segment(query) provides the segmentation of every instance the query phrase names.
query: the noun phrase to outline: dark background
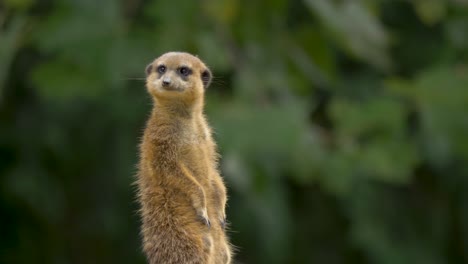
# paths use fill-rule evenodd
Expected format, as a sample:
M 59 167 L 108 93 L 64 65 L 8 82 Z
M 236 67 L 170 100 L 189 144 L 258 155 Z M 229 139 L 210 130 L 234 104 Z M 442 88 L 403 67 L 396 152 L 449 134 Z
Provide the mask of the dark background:
M 144 263 L 139 236 L 139 221 L 134 185 L 139 139 L 151 108 L 151 101 L 144 87 L 144 69 L 154 58 L 167 51 L 182 50 L 197 54 L 210 66 L 216 78 L 208 90 L 206 111 L 222 155 L 220 168 L 228 186 L 230 197 L 228 211 L 232 241 L 238 248 L 236 263 L 358 263 L 409 264 L 468 263 L 468 0 L 420 0 L 340 1 L 336 0 L 256 1 L 239 0 L 165 1 L 132 0 L 1 0 L 0 5 L 0 263 Z

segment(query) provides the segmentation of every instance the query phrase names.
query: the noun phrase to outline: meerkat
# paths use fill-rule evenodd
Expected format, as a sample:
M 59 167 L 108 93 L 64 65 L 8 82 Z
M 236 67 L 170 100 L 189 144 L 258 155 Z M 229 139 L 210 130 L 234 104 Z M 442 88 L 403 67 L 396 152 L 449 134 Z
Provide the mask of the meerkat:
M 140 147 L 140 158 L 137 181 L 142 223 L 143 250 L 150 263 L 171 264 L 169 263 L 218 264 L 231 263 L 232 251 L 225 230 L 225 223 L 226 188 L 218 171 L 217 164 L 218 155 L 211 131 L 203 112 L 205 90 L 211 84 L 212 75 L 208 67 L 198 58 L 188 53 L 180 52 L 168 52 L 157 58 L 146 67 L 146 87 L 153 100 L 153 108 L 145 129 Z

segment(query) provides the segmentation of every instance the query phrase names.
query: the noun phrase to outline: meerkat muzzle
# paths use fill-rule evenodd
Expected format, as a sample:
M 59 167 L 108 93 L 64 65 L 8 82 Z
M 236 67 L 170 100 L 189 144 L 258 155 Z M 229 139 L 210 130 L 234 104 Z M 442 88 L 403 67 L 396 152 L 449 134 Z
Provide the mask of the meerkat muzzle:
M 165 87 L 170 85 L 171 84 L 171 80 L 170 77 L 164 77 L 164 79 L 162 81 L 162 85 Z

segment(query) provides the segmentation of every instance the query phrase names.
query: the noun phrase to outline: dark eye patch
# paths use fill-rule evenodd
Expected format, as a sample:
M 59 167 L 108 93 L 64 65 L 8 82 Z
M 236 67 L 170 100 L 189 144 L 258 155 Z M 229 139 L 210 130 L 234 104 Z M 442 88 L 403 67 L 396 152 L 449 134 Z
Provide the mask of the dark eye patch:
M 157 72 L 161 74 L 165 73 L 166 71 L 166 66 L 164 65 L 159 65 L 157 68 Z
M 178 67 L 178 71 L 181 75 L 186 76 L 190 75 L 192 72 L 190 68 L 183 66 L 179 68 Z

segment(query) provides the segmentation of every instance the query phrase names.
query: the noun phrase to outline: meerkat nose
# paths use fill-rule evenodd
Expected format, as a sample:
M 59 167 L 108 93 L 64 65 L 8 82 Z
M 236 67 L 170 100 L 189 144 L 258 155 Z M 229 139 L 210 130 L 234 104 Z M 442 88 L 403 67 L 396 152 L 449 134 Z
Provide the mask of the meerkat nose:
M 171 83 L 171 79 L 169 77 L 165 77 L 162 82 L 163 86 L 166 86 L 170 84 Z

